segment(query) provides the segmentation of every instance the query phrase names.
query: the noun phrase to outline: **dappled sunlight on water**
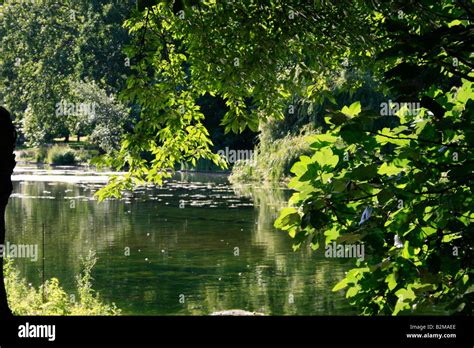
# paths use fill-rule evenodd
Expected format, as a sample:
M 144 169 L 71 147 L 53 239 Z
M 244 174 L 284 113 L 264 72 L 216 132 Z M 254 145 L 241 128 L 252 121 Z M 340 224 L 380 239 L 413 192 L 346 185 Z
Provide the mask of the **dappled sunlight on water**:
M 67 290 L 73 292 L 74 278 L 80 269 L 79 257 L 86 255 L 90 249 L 96 250 L 99 257 L 94 273 L 94 287 L 106 300 L 115 302 L 126 314 L 141 315 L 207 315 L 214 311 L 238 308 L 273 315 L 317 315 L 354 313 L 345 300 L 342 293 L 332 293 L 331 289 L 342 277 L 351 264 L 340 260 L 323 258 L 322 252 L 317 253 L 305 248 L 297 252 L 292 252 L 291 239 L 283 232 L 272 227 L 279 209 L 285 205 L 290 192 L 279 188 L 268 188 L 247 186 L 231 187 L 225 175 L 178 173 L 162 187 L 143 186 L 119 199 L 111 199 L 99 204 L 93 194 L 104 185 L 109 173 L 82 172 L 79 168 L 39 169 L 19 167 L 14 176 L 14 192 L 7 213 L 7 240 L 17 243 L 36 243 L 42 246 L 42 226 L 45 230 L 46 277 L 58 277 Z M 38 285 L 41 280 L 41 262 L 18 260 L 18 265 L 29 282 Z

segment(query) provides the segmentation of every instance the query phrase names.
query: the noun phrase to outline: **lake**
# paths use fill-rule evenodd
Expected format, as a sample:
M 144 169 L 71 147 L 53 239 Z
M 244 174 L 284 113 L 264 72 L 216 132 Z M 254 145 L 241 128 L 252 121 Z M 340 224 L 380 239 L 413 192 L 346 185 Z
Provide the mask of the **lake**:
M 18 244 L 38 244 L 40 257 L 37 262 L 26 259 L 16 259 L 15 263 L 24 278 L 35 287 L 41 285 L 43 241 L 45 260 L 45 279 L 56 277 L 68 293 L 74 294 L 76 276 L 81 270 L 80 259 L 93 249 L 97 253 L 98 261 L 93 271 L 93 287 L 105 302 L 113 302 L 127 315 L 207 315 L 215 311 L 238 309 L 261 312 L 267 315 L 348 315 L 357 313 L 347 303 L 343 292 L 333 293 L 331 289 L 351 266 L 352 260 L 326 259 L 322 250 L 315 252 L 307 248 L 293 252 L 291 239 L 286 233 L 275 229 L 272 224 L 291 193 L 284 189 L 246 186 L 232 187 L 224 174 L 178 173 L 162 187 L 142 187 L 120 199 L 113 199 L 100 203 L 94 197 L 94 193 L 107 182 L 108 173 L 97 173 L 81 168 L 44 168 L 23 165 L 17 168 L 14 174 L 14 191 L 8 207 L 6 217 L 8 242 Z

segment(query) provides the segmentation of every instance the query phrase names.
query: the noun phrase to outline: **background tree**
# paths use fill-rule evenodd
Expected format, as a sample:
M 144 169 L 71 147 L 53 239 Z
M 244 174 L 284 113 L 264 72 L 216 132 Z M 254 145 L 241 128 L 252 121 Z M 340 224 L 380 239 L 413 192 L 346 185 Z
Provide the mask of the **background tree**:
M 31 145 L 49 142 L 56 137 L 68 137 L 75 128 L 64 115 L 57 115 L 56 110 L 57 103 L 70 99 L 69 81 L 94 80 L 109 92 L 117 93 L 124 85 L 129 68 L 121 47 L 129 40 L 127 33 L 122 27 L 123 20 L 130 15 L 132 0 L 117 3 L 97 1 L 87 2 L 68 1 L 62 2 L 48 2 L 47 6 L 41 2 L 6 2 L 0 8 L 0 87 L 0 98 L 11 108 L 21 131 Z
M 120 141 L 130 121 L 130 112 L 113 94 L 109 94 L 98 86 L 95 82 L 81 83 L 74 82 L 71 87 L 72 100 L 78 105 L 85 104 L 85 112 L 80 112 L 75 115 L 73 124 L 82 127 L 76 130 L 76 134 L 89 134 L 89 142 L 95 145 L 104 152 L 111 153 L 119 147 Z

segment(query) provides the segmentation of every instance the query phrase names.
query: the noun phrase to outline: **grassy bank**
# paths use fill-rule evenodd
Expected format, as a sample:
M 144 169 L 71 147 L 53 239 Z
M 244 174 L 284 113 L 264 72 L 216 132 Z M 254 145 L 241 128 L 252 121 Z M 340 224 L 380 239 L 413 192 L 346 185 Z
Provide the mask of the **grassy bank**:
M 20 162 L 60 165 L 85 165 L 89 164 L 90 160 L 99 154 L 99 150 L 94 146 L 84 142 L 71 142 L 69 143 L 54 143 L 49 145 L 41 146 L 37 148 L 18 148 L 16 152 L 16 160 Z
M 98 293 L 93 290 L 91 282 L 92 280 L 91 273 L 97 259 L 92 251 L 83 261 L 83 271 L 76 278 L 77 289 L 75 294 L 67 294 L 64 289 L 60 286 L 59 280 L 55 278 L 48 280 L 37 289 L 31 286 L 27 285 L 26 280 L 21 277 L 12 260 L 5 260 L 4 265 L 4 271 L 5 283 L 9 305 L 14 315 L 21 316 L 73 316 L 78 315 L 93 316 L 100 315 L 111 316 L 120 315 L 121 311 L 113 303 L 110 305 L 103 303 Z

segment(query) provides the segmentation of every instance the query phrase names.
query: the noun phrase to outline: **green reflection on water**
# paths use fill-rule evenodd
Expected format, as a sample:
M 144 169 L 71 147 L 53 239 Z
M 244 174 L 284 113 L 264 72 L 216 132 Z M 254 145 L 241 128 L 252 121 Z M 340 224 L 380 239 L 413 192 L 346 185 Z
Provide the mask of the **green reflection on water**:
M 68 291 L 74 292 L 74 278 L 80 269 L 79 257 L 87 254 L 90 249 L 96 250 L 99 260 L 94 271 L 94 287 L 106 301 L 115 302 L 125 314 L 140 315 L 206 315 L 218 310 L 237 309 L 262 312 L 268 315 L 319 315 L 354 314 L 341 293 L 333 294 L 330 290 L 352 263 L 343 260 L 325 259 L 322 254 L 305 249 L 294 253 L 291 248 L 291 239 L 284 233 L 274 229 L 273 222 L 280 207 L 284 206 L 289 193 L 279 188 L 231 187 L 225 176 L 195 174 L 178 176 L 161 188 L 143 188 L 121 199 L 98 203 L 92 197 L 101 183 L 74 183 L 37 181 L 16 181 L 14 187 L 15 193 L 7 210 L 7 240 L 19 244 L 38 244 L 42 249 L 42 225 L 45 225 L 46 278 L 57 277 Z M 28 281 L 36 286 L 41 282 L 42 263 L 19 259 L 17 264 Z M 130 249 L 130 256 L 125 255 Z

